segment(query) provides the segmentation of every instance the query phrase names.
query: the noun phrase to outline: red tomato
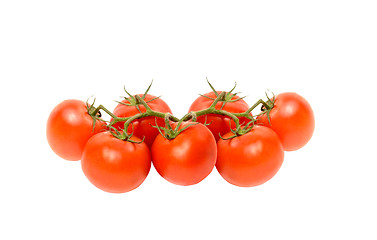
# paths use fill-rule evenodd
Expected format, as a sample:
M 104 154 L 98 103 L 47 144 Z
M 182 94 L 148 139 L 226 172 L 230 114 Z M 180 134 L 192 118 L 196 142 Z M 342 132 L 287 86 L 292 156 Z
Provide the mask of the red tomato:
M 134 143 L 118 139 L 108 132 L 104 132 L 96 135 L 89 139 L 84 151 L 81 163 L 83 172 L 92 184 L 104 191 L 114 193 L 121 193 L 130 191 L 138 187 L 144 181 L 148 174 L 151 166 L 150 150 L 145 143 Z M 138 137 L 131 137 L 131 140 L 137 141 L 141 141 Z
M 254 126 L 249 132 L 243 135 L 227 140 L 220 139 L 217 144 L 218 152 L 216 167 L 218 171 L 225 180 L 232 184 L 243 187 L 250 187 L 259 185 L 264 183 L 273 177 L 279 170 L 283 162 L 284 156 L 284 152 L 278 136 L 274 131 L 266 127 L 260 126 Z M 234 134 L 230 132 L 223 137 L 226 138 L 231 136 Z
M 289 151 L 297 150 L 304 146 L 311 138 L 313 134 L 315 126 L 314 114 L 312 109 L 308 102 L 301 96 L 295 93 L 287 92 L 276 96 L 274 107 L 270 110 L 270 124 L 266 114 L 261 115 L 258 119 L 258 122 L 265 126 L 269 127 L 277 133 L 282 143 L 284 150 Z
M 169 140 L 160 135 L 157 136 L 152 146 L 152 162 L 159 174 L 168 181 L 178 185 L 192 185 L 198 183 L 208 176 L 214 167 L 216 160 L 216 142 L 210 131 L 202 124 L 196 123 L 181 132 L 176 138 Z M 181 125 L 180 129 L 188 124 L 194 124 L 185 122 Z
M 207 126 L 214 136 L 216 141 L 220 138 L 218 134 L 223 135 L 230 131 L 230 120 L 233 128 L 235 128 L 235 123 L 229 117 L 221 115 L 213 114 L 206 114 L 208 115 L 203 115 L 197 118 L 197 121 L 201 123 L 211 123 Z M 216 97 L 214 92 L 210 92 L 203 95 L 209 97 L 208 98 L 201 96 L 196 99 L 189 108 L 189 112 L 194 111 L 198 111 L 206 109 L 210 107 L 214 100 L 210 99 L 211 98 L 215 99 Z M 248 104 L 242 99 L 234 102 L 226 102 L 222 109 L 229 112 L 234 113 L 241 113 L 247 111 L 249 108 Z M 249 122 L 250 120 L 243 117 L 239 117 L 240 124 L 244 124 Z M 215 107 L 216 109 L 220 109 L 224 102 L 219 100 Z M 240 99 L 237 95 L 228 100 Z M 222 91 L 217 91 L 218 95 Z
M 90 137 L 105 129 L 105 125 L 104 122 L 96 120 L 94 131 L 93 130 L 93 118 L 88 114 L 86 105 L 83 101 L 77 100 L 65 100 L 56 106 L 51 112 L 47 122 L 46 134 L 48 142 L 52 150 L 59 156 L 67 160 L 80 160 L 85 146 Z
M 145 137 L 144 141 L 150 148 L 155 138 L 159 133 L 157 129 L 151 126 L 155 126 L 157 121 L 158 126 L 165 126 L 164 119 L 151 116 L 152 117 L 146 117 L 141 119 L 137 119 L 132 121 L 133 125 L 133 134 L 138 137 L 142 139 Z M 162 99 L 158 98 L 150 102 L 147 102 L 157 97 L 147 94 L 144 99 L 152 110 L 165 113 L 172 113 L 169 107 Z M 128 106 L 123 104 L 119 103 L 112 113 L 118 117 L 130 117 L 140 113 L 136 106 Z M 124 128 L 124 122 L 119 122 L 113 125 L 113 126 L 120 130 Z M 146 111 L 146 108 L 141 104 L 137 105 L 142 113 Z M 132 133 L 132 125 L 130 124 L 128 128 L 128 133 Z M 131 103 L 126 99 L 121 102 L 128 104 Z M 143 97 L 143 94 L 137 94 L 142 97 Z

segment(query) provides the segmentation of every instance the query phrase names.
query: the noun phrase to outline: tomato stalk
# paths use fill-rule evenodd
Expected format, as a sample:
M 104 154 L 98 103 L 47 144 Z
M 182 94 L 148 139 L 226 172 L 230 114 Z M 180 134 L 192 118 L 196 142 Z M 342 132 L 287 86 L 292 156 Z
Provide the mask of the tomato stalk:
M 124 129 L 127 129 L 130 123 L 135 120 L 141 118 L 152 116 L 166 119 L 177 122 L 179 121 L 179 119 L 169 113 L 163 113 L 152 110 L 144 100 L 140 96 L 136 95 L 135 98 L 146 108 L 146 112 L 142 113 L 142 112 L 131 117 L 123 118 L 113 117 L 114 120 L 112 122 L 111 121 L 109 125 L 112 125 L 120 121 L 125 121 L 124 125 Z
M 88 109 L 88 114 L 92 116 L 92 117 L 94 116 L 98 116 L 96 115 L 100 114 L 100 110 L 102 110 L 108 114 L 110 116 L 114 118 L 115 117 L 116 117 L 112 112 L 107 109 L 102 105 L 100 105 L 96 108 L 92 106 L 89 108 Z
M 274 107 L 275 96 L 271 99 L 266 95 L 269 99 L 266 101 L 260 99 L 246 111 L 241 113 L 232 113 L 222 109 L 226 102 L 233 101 L 232 98 L 236 93 L 232 93 L 235 87 L 235 85 L 231 91 L 218 93 L 208 81 L 208 83 L 213 91 L 215 92 L 216 98 L 213 98 L 213 103 L 206 109 L 198 111 L 192 111 L 183 116 L 182 118 L 178 118 L 169 113 L 165 113 L 152 110 L 148 105 L 144 98 L 138 95 L 133 96 L 126 91 L 126 93 L 130 96 L 132 103 L 139 109 L 139 113 L 130 117 L 118 117 L 102 105 L 100 105 L 96 108 L 92 105 L 88 110 L 89 115 L 95 118 L 100 114 L 100 110 L 102 110 L 112 117 L 113 120 L 109 122 L 107 126 L 111 131 L 114 136 L 120 139 L 129 141 L 132 134 L 128 134 L 127 130 L 129 126 L 134 120 L 151 116 L 165 119 L 165 127 L 155 126 L 164 137 L 168 139 L 172 139 L 185 129 L 191 125 L 186 126 L 182 129 L 179 129 L 182 123 L 190 120 L 196 122 L 198 117 L 209 114 L 214 114 L 226 116 L 232 119 L 236 126 L 234 130 L 230 130 L 235 134 L 230 138 L 242 135 L 250 131 L 254 125 L 257 116 L 266 112 L 269 120 L 269 111 Z M 262 112 L 254 117 L 249 113 L 262 103 Z M 124 122 L 124 127 L 122 132 L 120 132 L 112 126 L 119 122 Z M 247 124 L 242 126 L 239 120 L 240 116 L 252 120 Z M 224 103 L 220 109 L 216 109 L 216 105 L 221 101 Z M 143 105 L 147 111 L 141 112 L 138 105 Z M 170 121 L 178 123 L 174 129 L 172 127 Z M 165 131 L 165 135 L 163 135 L 161 129 Z M 146 92 L 147 93 L 151 87 L 149 86 Z
M 237 117 L 244 117 L 249 119 L 253 119 L 253 118 L 250 114 L 250 112 L 254 110 L 258 105 L 262 104 L 262 111 L 268 110 L 272 109 L 273 106 L 272 106 L 264 101 L 265 100 L 259 99 L 255 104 L 246 111 L 242 113 L 232 113 Z
M 215 99 L 209 108 L 198 111 L 194 111 L 190 112 L 184 116 L 182 117 L 181 121 L 185 121 L 192 120 L 190 119 L 196 120 L 197 117 L 204 115 L 210 114 L 214 114 L 225 115 L 233 119 L 234 122 L 235 120 L 236 125 L 239 125 L 239 121 L 237 117 L 234 114 L 220 109 L 221 110 L 216 109 L 215 107 L 218 102 L 223 99 L 227 93 L 225 92 L 221 92 L 221 93 L 217 95 L 216 99 Z
M 137 95 L 132 97 L 135 99 L 135 104 L 141 104 L 146 108 L 146 112 L 141 112 L 131 117 L 118 117 L 102 105 L 100 105 L 96 108 L 92 108 L 88 109 L 88 113 L 93 117 L 97 115 L 98 114 L 100 110 L 102 110 L 108 114 L 113 118 L 113 120 L 109 122 L 107 126 L 110 130 L 114 130 L 116 134 L 112 132 L 114 136 L 120 139 L 125 140 L 129 140 L 132 135 L 127 133 L 127 130 L 129 126 L 134 120 L 151 116 L 168 119 L 172 121 L 177 122 L 179 121 L 179 119 L 169 113 L 164 113 L 152 110 L 148 105 L 143 98 Z M 120 132 L 112 126 L 118 122 L 124 122 L 124 127 L 122 132 Z

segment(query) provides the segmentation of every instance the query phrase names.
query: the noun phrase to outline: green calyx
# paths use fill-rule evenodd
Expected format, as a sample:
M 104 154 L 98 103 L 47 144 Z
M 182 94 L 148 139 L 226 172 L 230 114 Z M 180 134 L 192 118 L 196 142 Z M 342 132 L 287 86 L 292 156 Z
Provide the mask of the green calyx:
M 236 128 L 235 130 L 231 128 L 231 123 L 230 126 L 230 131 L 234 134 L 226 138 L 223 138 L 220 134 L 219 137 L 223 140 L 228 140 L 236 137 L 241 136 L 251 131 L 252 129 L 256 124 L 255 125 L 256 120 L 254 119 L 248 122 L 248 123 L 244 125 L 242 123 L 238 129 Z
M 89 100 L 88 98 L 85 104 L 86 104 L 87 113 L 92 117 L 93 123 L 92 131 L 94 132 L 95 128 L 95 127 L 97 120 L 105 122 L 101 117 L 102 115 L 99 108 L 95 108 L 94 106 L 96 99 L 97 98 L 94 98 L 92 104 L 89 104 Z
M 274 108 L 276 99 L 274 94 L 275 93 L 271 92 L 273 96 L 272 98 L 269 97 L 267 92 L 266 90 L 265 94 L 267 98 L 267 101 L 263 102 L 262 100 L 261 112 L 262 111 L 259 115 L 261 115 L 266 114 L 269 124 L 271 125 L 270 115 L 270 111 Z
M 246 96 L 235 99 L 232 99 L 240 92 L 233 93 L 234 89 L 235 89 L 237 85 L 236 82 L 234 86 L 230 91 L 226 92 L 220 92 L 219 94 L 209 81 L 208 78 L 206 78 L 207 82 L 215 95 L 218 99 L 219 95 L 220 97 L 218 100 L 218 102 L 222 102 L 222 107 L 221 105 L 220 110 L 223 109 L 227 102 L 235 102 L 240 100 L 246 97 Z M 215 101 L 216 99 L 205 95 L 199 94 L 201 96 L 212 100 Z M 221 95 L 222 94 L 224 95 Z
M 183 122 L 182 119 L 178 121 L 174 129 L 170 123 L 172 116 L 169 112 L 165 116 L 165 127 L 158 126 L 156 118 L 155 120 L 155 124 L 157 125 L 153 126 L 153 127 L 158 129 L 159 133 L 165 138 L 169 140 L 171 140 L 175 138 L 182 132 L 191 126 L 198 124 L 200 123 L 196 122 L 195 122 L 191 124 L 187 124 L 187 125 L 181 128 L 180 128 Z
M 121 131 L 111 126 L 109 128 L 109 132 L 115 137 L 121 140 L 139 144 L 145 141 L 145 137 L 140 141 L 135 141 L 130 138 L 133 136 L 134 131 L 133 124 L 131 124 L 132 128 L 131 134 L 128 134 L 126 129 L 124 129 Z
M 131 95 L 126 89 L 124 85 L 124 90 L 128 96 L 129 97 L 122 97 L 130 103 L 126 103 L 121 101 L 116 101 L 117 103 L 128 106 L 135 106 L 140 113 L 141 111 L 138 105 L 143 105 L 143 103 L 140 99 L 144 100 L 144 102 L 148 103 L 153 101 L 161 97 L 161 96 L 156 97 L 147 101 L 145 101 L 145 99 L 153 83 L 153 79 L 150 84 L 144 93 L 141 97 L 138 95 Z M 139 96 L 140 98 L 136 97 Z

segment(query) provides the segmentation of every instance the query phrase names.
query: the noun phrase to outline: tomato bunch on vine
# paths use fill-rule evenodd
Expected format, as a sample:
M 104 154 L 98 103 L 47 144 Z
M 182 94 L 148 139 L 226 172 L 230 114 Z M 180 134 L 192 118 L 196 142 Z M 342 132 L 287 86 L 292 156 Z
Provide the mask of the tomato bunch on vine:
M 281 168 L 284 158 L 284 152 L 298 150 L 308 143 L 314 132 L 315 123 L 313 111 L 309 103 L 301 96 L 296 93 L 288 92 L 270 96 L 266 93 L 267 100 L 259 99 L 250 107 L 244 99 L 234 92 L 236 85 L 229 91 L 218 91 L 207 81 L 212 91 L 199 96 L 191 105 L 187 114 L 180 118 L 174 116 L 168 104 L 159 97 L 149 94 L 152 82 L 143 94 L 132 95 L 125 89 L 126 97 L 111 111 L 102 105 L 95 106 L 95 99 L 92 103 L 72 99 L 63 101 L 53 109 L 48 119 L 46 133 L 48 142 L 52 150 L 63 159 L 74 161 L 81 160 L 81 166 L 85 175 L 92 184 L 105 192 L 120 193 L 131 191 L 141 185 L 146 178 L 152 165 L 163 178 L 172 183 L 185 186 L 199 183 L 209 175 L 215 167 L 225 180 L 234 185 L 244 187 L 258 186 L 270 180 Z M 101 117 L 104 112 L 111 118 L 108 122 Z M 260 106 L 260 113 L 253 115 L 252 111 Z

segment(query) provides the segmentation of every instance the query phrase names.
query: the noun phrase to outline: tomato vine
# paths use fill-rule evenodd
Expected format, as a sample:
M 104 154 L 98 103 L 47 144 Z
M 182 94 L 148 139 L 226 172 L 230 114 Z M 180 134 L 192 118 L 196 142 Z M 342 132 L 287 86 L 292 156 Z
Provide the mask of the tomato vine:
M 122 140 L 130 140 L 132 133 L 128 135 L 127 130 L 130 124 L 132 125 L 132 121 L 147 117 L 155 117 L 165 119 L 166 127 L 152 126 L 157 128 L 164 137 L 168 139 L 173 139 L 187 127 L 180 129 L 179 128 L 182 123 L 189 121 L 196 122 L 197 118 L 201 116 L 211 114 L 222 115 L 230 118 L 235 124 L 235 129 L 229 128 L 233 134 L 230 138 L 231 138 L 245 134 L 251 130 L 257 120 L 256 119 L 257 116 L 267 113 L 268 120 L 270 111 L 274 106 L 275 96 L 271 99 L 266 95 L 268 99 L 267 101 L 260 99 L 246 111 L 241 113 L 234 113 L 222 109 L 226 103 L 238 101 L 244 98 L 244 97 L 233 100 L 231 99 L 238 94 L 236 93 L 232 93 L 236 86 L 236 84 L 229 92 L 223 91 L 218 93 L 209 81 L 207 80 L 210 87 L 215 94 L 217 98 L 212 98 L 199 94 L 203 97 L 209 98 L 213 101 L 210 107 L 197 111 L 191 111 L 183 116 L 181 119 L 169 113 L 160 112 L 152 110 L 144 99 L 151 87 L 152 83 L 148 86 L 146 91 L 143 95 L 143 97 L 138 95 L 133 96 L 125 89 L 124 89 L 130 98 L 126 98 L 131 104 L 120 103 L 126 105 L 138 107 L 138 105 L 143 105 L 147 111 L 141 112 L 139 108 L 139 113 L 129 117 L 119 117 L 115 115 L 105 107 L 102 104 L 97 107 L 93 107 L 94 103 L 88 108 L 88 112 L 94 121 L 100 117 L 100 110 L 102 110 L 108 114 L 113 119 L 107 125 L 108 128 L 114 136 Z M 259 104 L 262 104 L 262 112 L 259 114 L 254 116 L 250 114 Z M 121 132 L 112 126 L 119 122 L 124 122 L 123 130 Z M 250 120 L 246 125 L 241 125 L 239 119 L 241 116 Z M 178 123 L 174 130 L 171 126 L 170 121 Z M 215 107 L 218 102 L 223 102 L 220 109 L 216 109 Z M 165 130 L 166 134 L 162 134 L 161 130 Z

